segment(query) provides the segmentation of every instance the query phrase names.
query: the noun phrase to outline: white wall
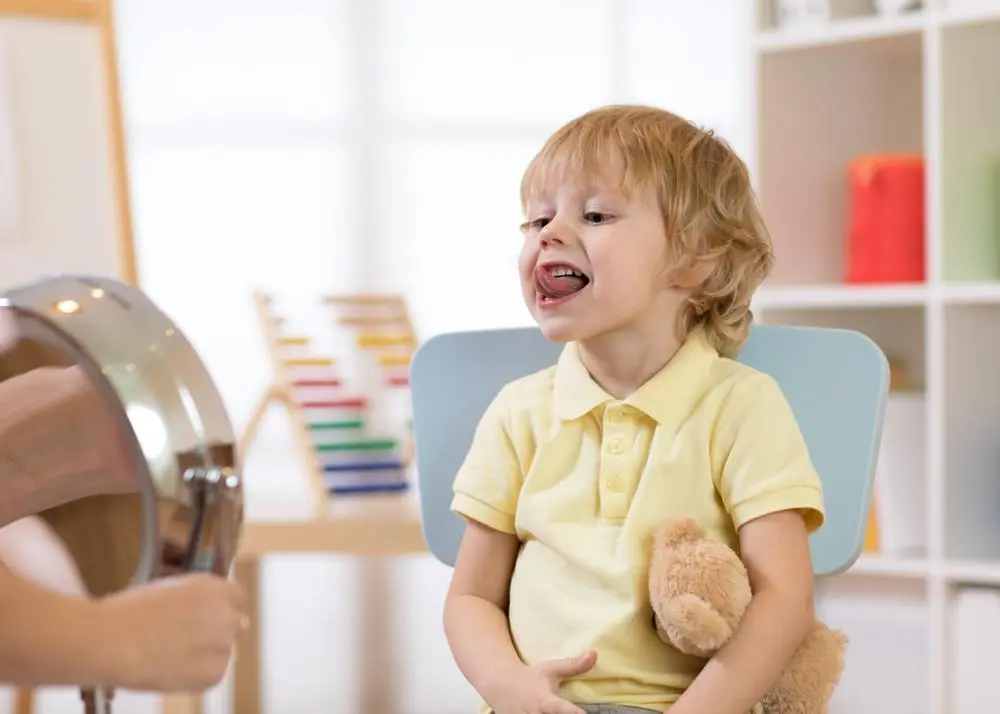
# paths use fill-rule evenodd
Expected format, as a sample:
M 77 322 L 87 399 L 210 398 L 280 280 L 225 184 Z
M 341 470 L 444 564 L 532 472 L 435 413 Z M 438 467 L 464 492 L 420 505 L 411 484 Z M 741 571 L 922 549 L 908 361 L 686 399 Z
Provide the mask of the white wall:
M 519 245 L 518 181 L 525 164 L 551 130 L 585 109 L 609 102 L 632 101 L 661 105 L 712 126 L 744 152 L 750 150 L 748 39 L 750 4 L 741 0 L 367 0 L 117 0 L 141 280 L 151 296 L 176 318 L 204 356 L 240 426 L 266 379 L 265 360 L 248 298 L 253 285 L 300 296 L 331 290 L 378 289 L 407 291 L 422 338 L 442 331 L 526 324 L 512 264 Z M 358 705 L 352 663 L 363 644 L 354 638 L 354 565 L 343 558 L 277 557 L 265 565 L 266 704 L 271 712 L 319 713 Z M 471 713 L 477 700 L 451 662 L 439 624 L 448 571 L 427 557 L 401 561 L 393 574 L 397 608 L 393 618 L 406 690 L 401 711 L 407 714 Z M 300 474 L 278 426 L 271 425 L 247 469 L 252 494 L 301 495 Z M 80 711 L 72 691 L 45 694 L 41 714 Z M 115 714 L 152 711 L 149 697 L 123 698 Z

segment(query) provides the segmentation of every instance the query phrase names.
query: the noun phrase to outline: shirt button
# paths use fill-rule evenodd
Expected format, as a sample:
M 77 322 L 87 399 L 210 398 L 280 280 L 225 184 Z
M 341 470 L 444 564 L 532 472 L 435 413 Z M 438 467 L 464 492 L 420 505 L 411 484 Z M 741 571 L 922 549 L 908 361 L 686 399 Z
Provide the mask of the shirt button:
M 616 492 L 622 490 L 622 483 L 621 479 L 617 476 L 613 476 L 608 479 L 607 485 L 609 489 Z
M 610 453 L 614 455 L 621 455 L 624 451 L 624 446 L 620 440 L 615 440 L 610 444 L 609 449 Z

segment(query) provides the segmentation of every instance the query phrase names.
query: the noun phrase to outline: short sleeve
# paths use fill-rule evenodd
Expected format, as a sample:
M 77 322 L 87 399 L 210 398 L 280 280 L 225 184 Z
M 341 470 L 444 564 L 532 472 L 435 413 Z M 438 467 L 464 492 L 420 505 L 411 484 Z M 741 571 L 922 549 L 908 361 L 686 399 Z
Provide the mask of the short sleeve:
M 821 481 L 812 464 L 805 441 L 790 407 L 777 383 L 767 375 L 757 373 L 738 384 L 724 405 L 717 424 L 715 444 L 720 465 L 717 471 L 717 490 L 737 529 L 749 521 L 778 511 L 800 510 L 810 533 L 818 531 L 825 521 L 825 514 Z
M 476 428 L 471 446 L 454 480 L 451 509 L 465 518 L 479 522 L 498 531 L 515 534 L 515 513 L 523 476 L 520 460 L 511 437 L 507 390 L 503 388 L 487 409 Z

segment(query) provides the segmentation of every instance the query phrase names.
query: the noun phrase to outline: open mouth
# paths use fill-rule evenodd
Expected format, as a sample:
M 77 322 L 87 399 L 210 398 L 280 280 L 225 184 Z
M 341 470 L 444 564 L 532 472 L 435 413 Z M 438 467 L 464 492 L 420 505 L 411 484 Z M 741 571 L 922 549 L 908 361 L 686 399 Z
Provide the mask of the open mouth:
M 590 282 L 590 278 L 576 267 L 566 263 L 550 263 L 536 267 L 534 274 L 535 290 L 543 303 L 560 301 L 574 295 L 584 289 Z

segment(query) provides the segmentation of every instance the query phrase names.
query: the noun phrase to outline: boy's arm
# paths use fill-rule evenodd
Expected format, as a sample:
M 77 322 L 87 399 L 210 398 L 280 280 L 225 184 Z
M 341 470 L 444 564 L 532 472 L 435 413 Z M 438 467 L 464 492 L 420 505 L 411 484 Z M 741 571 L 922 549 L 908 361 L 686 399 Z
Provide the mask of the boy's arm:
M 444 618 L 445 632 L 456 662 L 465 677 L 487 702 L 495 701 L 495 690 L 510 681 L 510 671 L 523 666 L 513 646 L 506 612 L 510 579 L 519 545 L 517 537 L 470 520 L 463 537 L 450 587 L 445 601 Z
M 511 671 L 523 666 L 512 642 L 507 615 L 509 585 L 519 547 L 514 520 L 523 473 L 515 442 L 522 435 L 515 433 L 507 404 L 508 392 L 506 388 L 497 395 L 480 420 L 468 453 L 455 479 L 452 510 L 464 517 L 467 523 L 444 607 L 445 632 L 456 663 L 469 682 L 487 702 L 495 701 L 494 692 L 508 680 Z
M 764 515 L 743 525 L 739 533 L 743 560 L 747 568 L 754 596 L 735 635 L 706 665 L 688 689 L 671 709 L 671 714 L 744 714 L 752 709 L 773 686 L 813 624 L 813 579 L 806 526 L 802 516 L 796 509 Z
M 749 574 L 753 598 L 735 635 L 708 663 L 671 710 L 671 714 L 746 714 L 773 686 L 814 623 L 813 576 L 808 537 L 825 521 L 822 487 L 793 414 L 778 385 L 772 378 L 760 374 L 744 379 L 734 389 L 721 413 L 713 441 L 718 491 L 738 531 L 742 558 Z

